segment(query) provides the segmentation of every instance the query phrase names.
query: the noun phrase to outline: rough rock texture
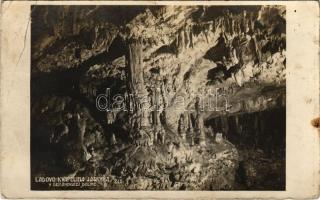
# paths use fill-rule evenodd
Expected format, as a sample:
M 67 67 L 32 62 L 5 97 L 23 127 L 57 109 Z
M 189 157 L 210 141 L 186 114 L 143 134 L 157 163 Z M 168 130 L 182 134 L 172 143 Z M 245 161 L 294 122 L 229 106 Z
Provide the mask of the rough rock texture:
M 280 155 L 275 158 L 274 166 L 275 178 L 280 183 L 273 185 L 268 183 L 263 188 L 263 170 L 252 160 L 265 160 L 272 164 L 267 148 L 263 148 L 256 144 L 249 148 L 241 148 L 242 142 L 259 134 L 242 127 L 240 122 L 244 115 L 256 116 L 271 109 L 285 108 L 285 50 L 286 46 L 285 33 L 285 8 L 280 6 L 225 7 L 183 6 L 157 6 L 125 8 L 121 7 L 87 6 L 79 7 L 67 6 L 52 8 L 41 6 L 32 9 L 32 79 L 31 84 L 32 108 L 32 166 L 33 176 L 102 176 L 107 179 L 85 188 L 96 189 L 198 190 L 263 189 L 284 189 L 283 162 L 284 137 L 279 139 L 279 145 L 271 148 Z M 133 112 L 113 109 L 109 112 L 99 111 L 96 106 L 96 96 L 105 93 L 108 87 L 111 96 L 118 94 L 124 96 L 125 103 L 118 106 L 128 109 L 134 103 Z M 200 131 L 205 140 L 204 146 L 190 143 L 188 138 L 192 136 Z M 220 109 L 210 109 L 207 103 L 217 92 L 225 95 L 214 102 Z M 139 105 L 145 108 L 158 107 L 159 112 L 139 112 Z M 235 119 L 236 123 L 229 128 L 223 121 L 229 118 Z M 222 141 L 216 141 L 216 132 L 223 132 Z M 206 126 L 198 128 L 200 115 Z M 266 132 L 261 125 L 256 125 L 262 135 Z M 130 100 L 129 93 L 139 94 Z M 276 131 L 284 136 L 283 128 Z M 200 99 L 202 109 L 196 108 Z M 111 98 L 109 103 L 114 104 L 117 100 Z M 273 140 L 271 139 L 264 144 L 271 145 Z M 187 134 L 181 133 L 182 127 Z M 256 117 L 258 122 L 263 118 Z M 155 120 L 159 126 L 154 126 Z

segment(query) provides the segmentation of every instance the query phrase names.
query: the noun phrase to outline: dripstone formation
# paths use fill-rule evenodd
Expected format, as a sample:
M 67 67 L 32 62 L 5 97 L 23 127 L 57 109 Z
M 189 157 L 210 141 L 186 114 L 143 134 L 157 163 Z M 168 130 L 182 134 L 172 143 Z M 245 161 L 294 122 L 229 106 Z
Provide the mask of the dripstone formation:
M 285 91 L 286 31 L 285 7 L 279 6 L 57 6 L 35 6 L 32 12 L 31 115 L 31 181 L 40 176 L 65 177 L 98 177 L 94 184 L 85 185 L 81 189 L 106 190 L 260 190 L 285 189 Z M 31 182 L 33 189 L 80 189 L 71 187 L 51 187 L 44 183 Z

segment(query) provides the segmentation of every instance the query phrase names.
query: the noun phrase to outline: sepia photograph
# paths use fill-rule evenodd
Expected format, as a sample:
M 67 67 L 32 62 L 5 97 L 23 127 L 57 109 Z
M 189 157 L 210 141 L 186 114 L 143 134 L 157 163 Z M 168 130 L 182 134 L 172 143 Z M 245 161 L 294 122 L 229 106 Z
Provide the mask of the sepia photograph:
M 320 199 L 320 114 L 319 3 L 315 1 L 133 1 L 128 0 L 94 1 L 51 1 L 3 0 L 0 5 L 0 197 L 6 199 L 195 199 Z
M 31 190 L 170 190 L 205 191 L 235 190 L 284 191 L 286 187 L 286 6 L 281 5 L 94 5 L 31 5 L 30 127 L 30 150 Z

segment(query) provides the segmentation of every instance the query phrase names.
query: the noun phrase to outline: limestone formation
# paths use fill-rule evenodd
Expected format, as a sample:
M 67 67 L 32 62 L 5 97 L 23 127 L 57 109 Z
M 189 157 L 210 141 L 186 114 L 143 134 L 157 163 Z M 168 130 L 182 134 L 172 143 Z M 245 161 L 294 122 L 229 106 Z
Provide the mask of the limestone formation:
M 280 190 L 285 187 L 285 149 L 286 19 L 284 6 L 204 6 L 200 5 L 172 6 L 102 6 L 35 6 L 32 12 L 31 41 L 31 159 L 32 177 L 45 176 L 103 177 L 105 181 L 97 181 L 94 186 L 88 186 L 80 189 L 111 190 L 235 190 L 249 189 Z M 32 189 L 48 187 L 39 183 L 32 183 Z M 101 107 L 97 108 L 98 95 L 104 95 Z

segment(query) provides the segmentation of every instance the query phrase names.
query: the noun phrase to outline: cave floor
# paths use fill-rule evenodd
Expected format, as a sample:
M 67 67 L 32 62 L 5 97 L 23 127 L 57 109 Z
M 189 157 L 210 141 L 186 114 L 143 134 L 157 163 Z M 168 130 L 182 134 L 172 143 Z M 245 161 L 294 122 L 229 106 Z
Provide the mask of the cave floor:
M 191 146 L 179 136 L 171 131 L 166 131 L 167 139 L 164 144 L 157 142 L 153 145 L 149 146 L 148 145 L 120 144 L 115 145 L 102 155 L 97 155 L 93 157 L 88 161 L 87 165 L 76 173 L 72 173 L 73 176 L 101 176 L 105 177 L 104 181 L 99 182 L 97 186 L 88 189 L 115 190 L 123 189 L 128 190 L 208 190 L 231 189 L 233 188 L 238 159 L 238 154 L 236 149 L 229 141 L 225 140 L 218 143 L 211 139 L 207 138 L 205 146 L 195 145 Z

